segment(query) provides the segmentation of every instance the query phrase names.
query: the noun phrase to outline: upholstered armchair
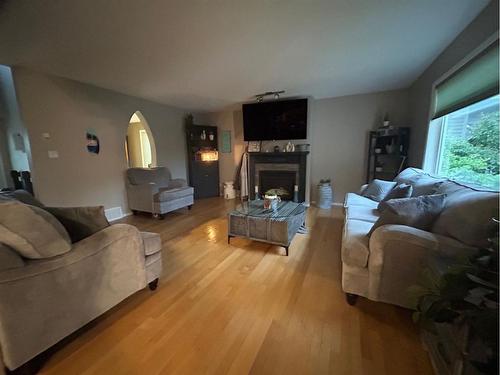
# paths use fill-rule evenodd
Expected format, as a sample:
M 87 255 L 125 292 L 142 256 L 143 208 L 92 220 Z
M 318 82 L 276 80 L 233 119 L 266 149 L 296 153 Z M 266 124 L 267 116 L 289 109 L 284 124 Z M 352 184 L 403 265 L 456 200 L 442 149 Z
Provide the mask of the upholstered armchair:
M 165 213 L 186 207 L 190 209 L 194 201 L 194 191 L 193 187 L 188 186 L 184 179 L 172 179 L 170 171 L 165 167 L 157 167 L 155 168 L 131 168 L 127 170 L 127 179 L 126 184 L 129 207 L 135 215 L 138 212 L 148 212 L 153 214 L 153 216 L 161 219 Z

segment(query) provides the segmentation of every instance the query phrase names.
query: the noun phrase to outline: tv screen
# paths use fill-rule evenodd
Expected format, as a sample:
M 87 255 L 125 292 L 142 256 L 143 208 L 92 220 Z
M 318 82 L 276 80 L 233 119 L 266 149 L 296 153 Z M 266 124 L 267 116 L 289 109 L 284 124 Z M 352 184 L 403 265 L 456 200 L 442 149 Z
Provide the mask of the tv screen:
M 277 140 L 300 139 L 307 139 L 307 99 L 294 99 L 292 100 L 285 100 L 246 104 L 242 105 L 243 113 L 244 137 L 245 141 Z

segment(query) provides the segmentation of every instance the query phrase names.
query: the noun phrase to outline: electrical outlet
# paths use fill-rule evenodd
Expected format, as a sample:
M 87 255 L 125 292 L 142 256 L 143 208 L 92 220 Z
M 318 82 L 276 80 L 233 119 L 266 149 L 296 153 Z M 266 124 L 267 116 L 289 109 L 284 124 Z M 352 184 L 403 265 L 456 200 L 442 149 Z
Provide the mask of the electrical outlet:
M 51 159 L 59 158 L 59 156 L 58 151 L 54 150 L 49 150 L 48 153 L 48 157 Z

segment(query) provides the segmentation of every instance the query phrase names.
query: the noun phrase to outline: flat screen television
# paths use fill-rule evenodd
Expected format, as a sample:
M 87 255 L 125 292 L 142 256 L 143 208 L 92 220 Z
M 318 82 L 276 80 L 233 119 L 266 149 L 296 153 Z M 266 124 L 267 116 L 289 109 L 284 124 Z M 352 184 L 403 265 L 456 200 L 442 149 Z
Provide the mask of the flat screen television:
M 257 103 L 243 104 L 242 108 L 243 112 L 244 140 L 249 141 L 303 139 L 307 139 L 307 99 L 291 99 Z

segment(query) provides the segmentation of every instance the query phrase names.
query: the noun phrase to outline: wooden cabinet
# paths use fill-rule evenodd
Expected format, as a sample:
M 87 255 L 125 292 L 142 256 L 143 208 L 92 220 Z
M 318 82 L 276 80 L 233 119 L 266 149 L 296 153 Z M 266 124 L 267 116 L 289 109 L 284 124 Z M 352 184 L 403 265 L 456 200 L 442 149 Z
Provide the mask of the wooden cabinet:
M 186 136 L 188 152 L 189 181 L 190 185 L 194 187 L 194 198 L 203 198 L 219 196 L 219 169 L 217 143 L 217 127 L 213 126 L 192 125 L 186 127 Z M 209 153 L 212 158 L 217 154 L 217 160 L 213 160 L 203 161 L 202 153 Z

